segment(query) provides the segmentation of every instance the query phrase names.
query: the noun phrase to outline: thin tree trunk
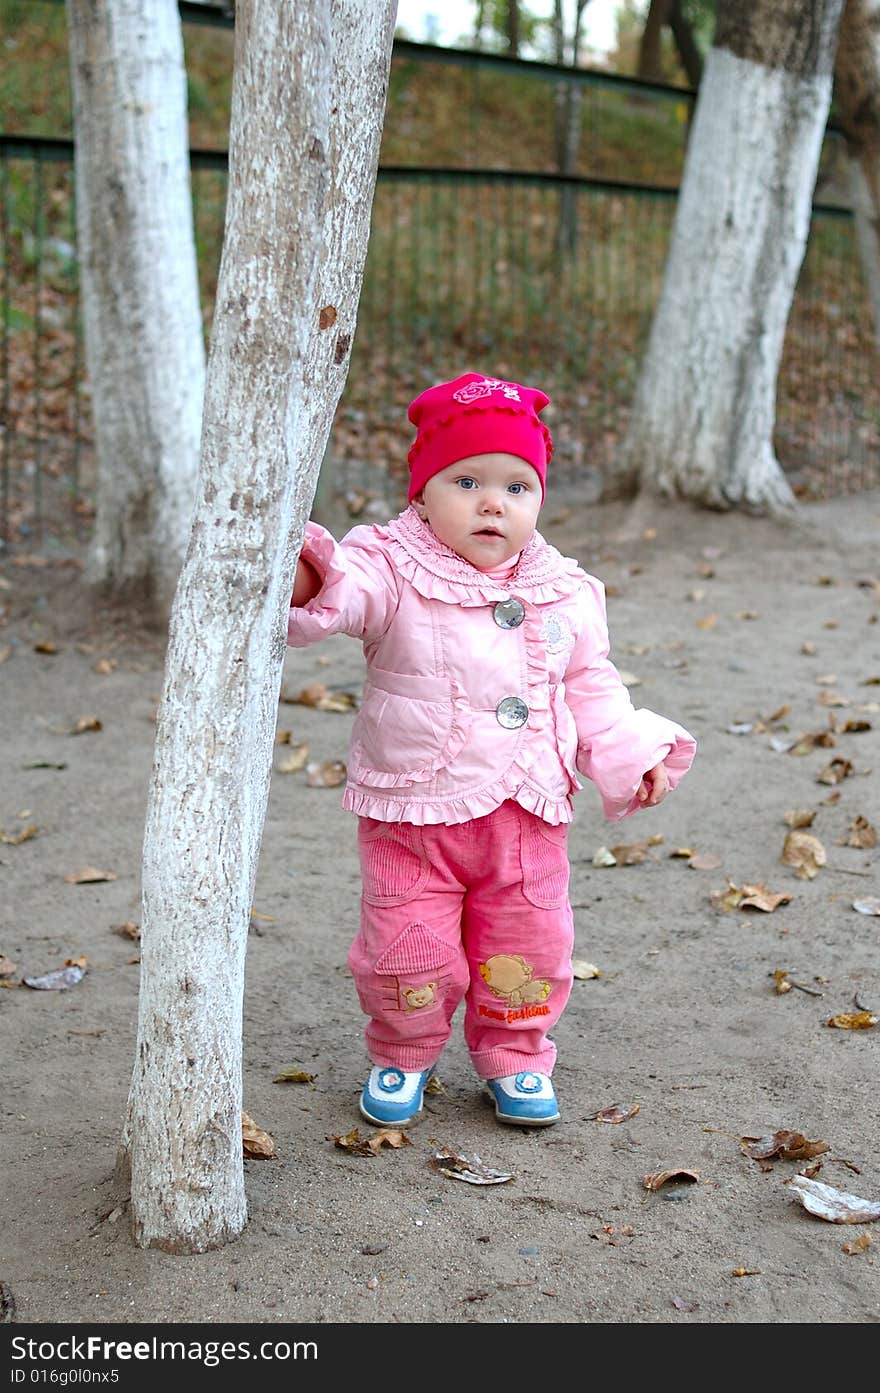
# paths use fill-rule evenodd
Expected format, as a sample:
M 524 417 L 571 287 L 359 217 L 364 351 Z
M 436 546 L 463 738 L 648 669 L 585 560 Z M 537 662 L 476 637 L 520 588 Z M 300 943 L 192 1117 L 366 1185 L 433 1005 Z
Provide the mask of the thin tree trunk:
M 186 548 L 194 499 L 204 387 L 205 360 L 194 241 L 188 153 L 185 74 L 180 20 L 175 0 L 153 0 L 146 10 L 140 0 L 67 0 L 74 114 L 78 236 L 86 355 L 92 391 L 97 457 L 97 513 L 86 579 L 119 597 L 137 601 L 164 622 Z
M 840 26 L 840 39 L 834 71 L 836 105 L 847 142 L 851 191 L 862 267 L 870 298 L 876 340 L 880 346 L 880 0 L 847 0 Z
M 741 1 L 723 6 L 699 93 L 663 287 L 637 389 L 632 418 L 613 483 L 619 491 L 638 481 L 646 490 L 686 496 L 715 507 L 742 505 L 761 512 L 790 509 L 794 499 L 773 451 L 776 384 L 786 324 L 809 229 L 812 193 L 831 92 L 831 73 L 842 0 Z
M 508 49 L 510 56 L 518 58 L 520 45 L 519 34 L 519 5 L 518 0 L 507 0 L 507 27 Z
M 681 0 L 671 0 L 669 7 L 668 20 L 683 68 L 690 86 L 695 89 L 699 87 L 702 75 L 703 61 L 698 47 L 694 38 L 691 26 L 682 9 Z
M 650 5 L 640 43 L 637 75 L 640 79 L 659 81 L 662 77 L 662 32 L 669 15 L 671 0 L 650 0 Z
M 197 505 L 189 547 L 172 613 L 144 844 L 141 990 L 137 1048 L 119 1168 L 129 1171 L 137 1243 L 189 1254 L 220 1245 L 240 1232 L 246 1220 L 241 1131 L 243 979 L 248 922 L 268 792 L 287 615 L 294 568 L 332 416 L 344 383 L 362 276 L 390 61 L 395 4 L 355 0 L 277 6 L 276 0 L 242 0 L 237 7 L 227 222 L 208 377 Z
M 575 82 L 562 82 L 556 86 L 556 145 L 557 167 L 561 175 L 574 175 L 577 171 L 581 129 L 582 90 Z M 577 201 L 575 189 L 565 184 L 560 190 L 560 204 L 555 247 L 561 255 L 571 255 L 575 250 L 577 239 Z M 578 0 L 570 46 L 567 42 L 564 29 L 561 0 L 556 0 L 554 11 L 554 34 L 557 63 L 577 67 L 583 12 L 588 0 Z

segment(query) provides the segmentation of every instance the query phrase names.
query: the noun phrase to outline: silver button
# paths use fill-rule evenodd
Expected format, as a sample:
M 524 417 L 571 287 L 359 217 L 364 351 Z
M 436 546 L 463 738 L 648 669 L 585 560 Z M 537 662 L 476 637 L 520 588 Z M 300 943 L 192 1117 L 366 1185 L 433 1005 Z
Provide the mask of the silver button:
M 501 726 L 507 729 L 515 729 L 525 724 L 529 716 L 529 707 L 521 698 L 514 696 L 509 696 L 502 699 L 496 707 L 496 718 Z
M 509 597 L 495 604 L 493 615 L 494 622 L 503 629 L 510 629 L 518 627 L 523 621 L 525 616 L 525 607 L 521 600 L 515 597 Z

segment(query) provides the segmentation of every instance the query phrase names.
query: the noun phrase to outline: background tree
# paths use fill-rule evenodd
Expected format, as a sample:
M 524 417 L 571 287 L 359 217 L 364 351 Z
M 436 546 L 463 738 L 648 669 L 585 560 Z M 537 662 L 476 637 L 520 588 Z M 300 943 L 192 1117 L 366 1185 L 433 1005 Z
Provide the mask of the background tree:
M 366 252 L 397 5 L 388 0 L 321 0 L 278 6 L 275 0 L 240 0 L 237 4 L 227 219 L 208 374 L 198 494 L 191 539 L 174 601 L 144 842 L 141 991 L 136 1055 L 120 1164 L 121 1177 L 129 1168 L 136 1241 L 176 1252 L 200 1252 L 234 1237 L 246 1222 L 241 1127 L 241 1029 L 245 950 L 258 854 L 267 800 L 288 607 L 296 561 L 330 424 L 346 375 Z
M 67 0 L 74 117 L 78 239 L 86 356 L 92 391 L 97 463 L 97 512 L 86 578 L 120 598 L 134 599 L 160 619 L 165 618 L 187 544 L 197 469 L 205 368 L 191 201 L 182 34 L 176 0 L 155 0 L 145 9 L 140 0 Z
M 739 505 L 771 512 L 789 507 L 794 499 L 773 451 L 776 383 L 786 324 L 809 229 L 812 194 L 831 93 L 831 79 L 842 0 L 731 0 L 721 7 L 697 102 L 662 291 L 638 383 L 632 417 L 616 468 L 617 489 L 640 485 L 647 490 L 684 496 L 718 508 Z
M 876 340 L 880 345 L 880 0 L 846 0 L 841 26 L 834 76 L 834 96 L 837 113 L 845 134 L 849 159 L 850 185 L 863 271 L 870 296 Z

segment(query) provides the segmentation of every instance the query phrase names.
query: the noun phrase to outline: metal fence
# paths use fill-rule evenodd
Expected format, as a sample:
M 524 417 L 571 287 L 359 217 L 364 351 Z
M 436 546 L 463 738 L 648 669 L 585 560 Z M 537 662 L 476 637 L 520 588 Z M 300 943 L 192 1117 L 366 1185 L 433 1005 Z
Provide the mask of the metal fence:
M 675 189 L 603 176 L 617 139 L 632 149 L 634 131 L 653 120 L 652 171 L 674 184 L 683 158 L 690 94 L 616 79 L 473 55 L 473 62 L 402 44 L 396 50 L 359 322 L 348 381 L 336 418 L 327 463 L 327 481 L 356 515 L 373 500 L 377 512 L 400 503 L 406 472 L 406 403 L 429 382 L 473 368 L 534 382 L 551 394 L 555 479 L 596 493 L 627 422 L 638 366 L 658 296 L 675 206 Z M 0 292 L 0 533 L 8 544 L 28 545 L 75 527 L 89 531 L 94 466 L 91 418 L 79 319 L 71 142 L 0 136 L 1 283 Z M 789 324 L 779 385 L 775 447 L 797 490 L 815 496 L 880 484 L 880 374 L 849 212 L 818 206 Z M 225 208 L 225 156 L 197 151 L 192 156 L 195 227 L 206 332 L 210 327 Z M 552 145 L 528 156 L 546 169 L 515 169 L 523 148 L 516 123 L 552 125 L 552 102 L 563 80 L 584 86 L 582 144 L 577 176 L 554 175 Z M 432 126 L 432 95 L 440 72 L 449 102 L 450 71 L 460 85 L 461 121 L 450 129 Z M 492 169 L 478 163 L 488 149 L 504 151 L 504 121 L 510 132 L 508 168 Z M 432 141 L 435 165 L 414 165 Z

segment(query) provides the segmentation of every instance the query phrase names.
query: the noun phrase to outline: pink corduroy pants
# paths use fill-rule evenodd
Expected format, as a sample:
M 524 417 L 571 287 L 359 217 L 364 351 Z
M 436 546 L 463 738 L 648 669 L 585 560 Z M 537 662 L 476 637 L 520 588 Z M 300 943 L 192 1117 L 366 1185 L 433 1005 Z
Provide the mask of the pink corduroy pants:
M 347 957 L 363 1010 L 369 1019 L 364 1036 L 372 1063 L 419 1071 L 434 1065 L 450 1035 L 452 1017 L 462 998 L 466 1001 L 464 1036 L 478 1076 L 492 1078 L 529 1070 L 551 1074 L 557 1050 L 547 1035 L 559 1018 L 569 996 L 572 980 L 573 919 L 568 897 L 567 826 L 551 826 L 510 800 L 488 815 L 455 826 L 419 826 L 358 818 L 358 834 L 362 876 L 361 926 Z

